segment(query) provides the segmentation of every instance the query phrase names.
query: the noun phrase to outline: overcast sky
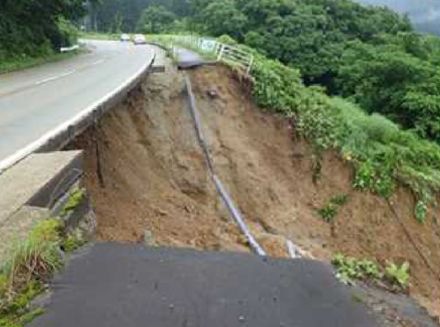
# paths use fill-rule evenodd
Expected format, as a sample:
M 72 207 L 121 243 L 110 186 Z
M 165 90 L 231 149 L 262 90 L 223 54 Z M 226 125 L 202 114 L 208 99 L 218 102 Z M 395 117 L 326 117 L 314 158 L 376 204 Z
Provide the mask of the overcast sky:
M 424 23 L 438 21 L 440 20 L 440 0 L 356 0 L 359 2 L 366 4 L 381 5 L 385 5 L 399 12 L 404 13 L 408 13 L 410 17 L 414 23 Z

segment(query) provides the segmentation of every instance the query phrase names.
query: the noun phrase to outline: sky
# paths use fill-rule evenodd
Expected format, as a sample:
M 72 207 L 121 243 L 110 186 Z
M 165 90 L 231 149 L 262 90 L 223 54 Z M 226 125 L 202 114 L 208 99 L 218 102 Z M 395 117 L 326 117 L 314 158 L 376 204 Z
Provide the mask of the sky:
M 381 5 L 385 5 L 399 12 L 404 13 L 408 13 L 415 23 L 431 21 L 438 20 L 440 19 L 440 0 L 357 0 L 360 2 L 366 4 Z

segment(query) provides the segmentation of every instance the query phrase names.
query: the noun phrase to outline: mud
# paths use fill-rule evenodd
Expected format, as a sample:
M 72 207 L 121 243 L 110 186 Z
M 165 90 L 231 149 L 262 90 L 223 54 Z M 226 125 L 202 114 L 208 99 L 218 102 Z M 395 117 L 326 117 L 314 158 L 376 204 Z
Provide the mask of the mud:
M 430 217 L 425 224 L 419 224 L 412 215 L 413 196 L 401 188 L 392 199 L 392 204 L 414 242 L 436 271 L 432 272 L 415 249 L 385 200 L 371 194 L 354 191 L 351 185 L 353 172 L 349 163 L 342 161 L 337 153 L 330 151 L 322 155 L 320 175 L 316 179 L 316 157 L 307 143 L 296 136 L 294 128 L 290 121 L 265 112 L 255 106 L 236 74 L 224 67 L 206 67 L 189 72 L 215 168 L 242 212 L 256 238 L 271 256 L 287 257 L 286 240 L 290 239 L 318 259 L 327 260 L 337 251 L 357 257 L 375 258 L 381 263 L 391 260 L 397 262 L 410 261 L 412 277 L 409 293 L 429 308 L 433 314 L 440 314 L 440 282 L 436 274 L 440 274 L 440 228 L 435 217 Z M 161 245 L 213 250 L 250 251 L 245 241 L 219 199 L 208 175 L 203 156 L 197 142 L 188 109 L 182 74 L 172 70 L 165 74 L 151 76 L 121 104 L 101 120 L 99 125 L 79 137 L 71 146 L 85 149 L 86 186 L 91 195 L 98 221 L 97 237 L 101 240 L 128 242 L 144 242 L 145 234 L 152 235 L 156 244 Z M 340 210 L 333 224 L 325 223 L 317 213 L 334 195 L 348 194 L 348 201 Z

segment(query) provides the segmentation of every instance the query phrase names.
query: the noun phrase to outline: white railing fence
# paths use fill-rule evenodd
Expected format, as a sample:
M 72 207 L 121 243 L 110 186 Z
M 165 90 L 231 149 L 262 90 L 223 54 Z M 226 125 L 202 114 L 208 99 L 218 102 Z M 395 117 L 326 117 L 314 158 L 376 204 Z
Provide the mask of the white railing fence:
M 251 53 L 234 46 L 225 44 L 209 38 L 194 36 L 184 36 L 175 35 L 166 37 L 171 44 L 184 46 L 190 49 L 193 49 L 201 53 L 218 61 L 221 61 L 234 66 L 237 66 L 242 69 L 248 74 L 250 73 L 254 62 L 254 55 Z

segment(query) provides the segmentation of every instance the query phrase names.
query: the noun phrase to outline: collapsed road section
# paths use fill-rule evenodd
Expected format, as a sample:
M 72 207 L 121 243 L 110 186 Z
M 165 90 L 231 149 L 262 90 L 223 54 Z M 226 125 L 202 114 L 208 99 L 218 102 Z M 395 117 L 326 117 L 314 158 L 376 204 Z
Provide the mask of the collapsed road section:
M 69 149 L 84 149 L 85 167 L 84 183 L 91 197 L 98 220 L 97 237 L 100 242 L 111 241 L 203 250 L 250 252 L 249 241 L 231 218 L 206 166 L 206 156 L 200 146 L 191 113 L 188 109 L 188 98 L 183 74 L 170 67 L 165 74 L 152 75 L 148 80 L 130 93 L 127 98 L 69 145 Z M 247 227 L 263 250 L 271 257 L 290 257 L 291 246 L 286 246 L 286 240 L 293 240 L 303 249 L 319 259 L 327 260 L 338 250 L 374 251 L 371 233 L 359 233 L 371 229 L 370 221 L 389 214 L 379 198 L 351 190 L 351 170 L 332 152 L 324 154 L 322 172 L 319 184 L 313 181 L 313 149 L 295 135 L 291 121 L 266 113 L 254 105 L 246 89 L 247 82 L 225 66 L 199 68 L 188 72 L 203 129 L 204 140 L 215 167 L 215 173 L 225 186 L 239 211 L 243 214 Z M 426 322 L 427 314 L 403 294 L 389 301 L 389 295 L 377 294 L 371 302 L 373 309 L 381 311 L 384 305 L 392 326 L 403 326 L 401 316 L 408 306 L 412 308 L 410 318 Z M 350 200 L 343 209 L 337 223 L 331 227 L 316 216 L 316 211 L 336 192 L 349 194 Z M 418 294 L 426 294 L 437 284 L 424 276 L 423 265 L 414 267 Z M 384 220 L 380 228 L 388 232 L 387 237 L 380 238 L 381 230 L 373 235 L 383 244 L 391 241 L 388 236 L 395 232 L 390 220 Z M 392 245 L 411 255 L 411 248 L 404 242 L 396 242 Z M 369 291 L 362 298 L 369 304 Z M 394 249 L 386 246 L 381 251 Z M 392 303 L 389 310 L 386 303 Z

